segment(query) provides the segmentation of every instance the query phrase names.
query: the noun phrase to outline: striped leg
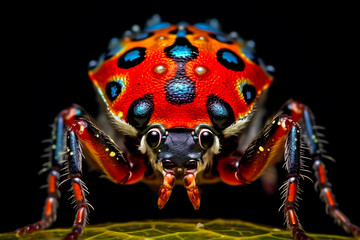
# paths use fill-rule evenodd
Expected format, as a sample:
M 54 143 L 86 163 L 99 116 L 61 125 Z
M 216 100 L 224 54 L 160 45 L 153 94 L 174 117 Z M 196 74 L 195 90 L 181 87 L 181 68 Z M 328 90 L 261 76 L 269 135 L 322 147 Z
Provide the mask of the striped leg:
M 70 240 L 77 239 L 80 234 L 81 236 L 84 227 L 86 223 L 88 212 L 88 204 L 85 197 L 85 190 L 87 189 L 85 185 L 81 180 L 82 176 L 82 155 L 79 141 L 74 132 L 75 131 L 70 130 L 67 135 L 68 158 L 67 161 L 68 165 L 69 177 L 71 179 L 72 185 L 73 195 L 75 199 L 77 211 L 72 231 L 63 239 L 66 240 Z
M 285 166 L 287 173 L 288 179 L 283 186 L 283 195 L 284 201 L 283 208 L 285 217 L 288 229 L 290 229 L 295 239 L 300 240 L 310 239 L 304 232 L 300 224 L 295 210 L 298 197 L 298 194 L 300 190 L 299 186 L 300 170 L 302 166 L 301 156 L 300 152 L 301 142 L 301 137 L 300 130 L 299 126 L 296 124 L 291 127 L 291 129 L 287 138 L 284 156 L 285 156 Z
M 306 132 L 306 141 L 310 151 L 311 157 L 313 160 L 313 167 L 316 179 L 317 179 L 316 185 L 320 191 L 320 195 L 321 199 L 325 202 L 327 211 L 335 220 L 346 232 L 351 233 L 356 237 L 360 237 L 360 228 L 352 223 L 339 209 L 339 207 L 335 200 L 335 197 L 331 188 L 331 185 L 328 180 L 325 167 L 323 160 L 323 152 L 319 143 L 318 135 L 313 115 L 309 109 L 305 107 L 303 114 L 303 122 L 304 128 Z
M 146 169 L 144 159 L 133 153 L 123 153 L 116 145 L 112 139 L 99 129 L 90 121 L 90 117 L 78 106 L 73 106 L 62 111 L 56 119 L 53 134 L 52 156 L 49 163 L 50 171 L 48 179 L 48 196 L 45 203 L 42 219 L 34 224 L 16 230 L 17 235 L 27 234 L 38 230 L 47 228 L 55 221 L 56 217 L 57 200 L 59 196 L 58 186 L 59 184 L 59 171 L 63 162 L 61 157 L 66 156 L 66 160 L 68 172 L 68 179 L 71 181 L 74 199 L 76 205 L 77 211 L 72 231 L 64 238 L 67 240 L 75 240 L 81 234 L 86 223 L 88 212 L 88 204 L 85 197 L 87 190 L 85 185 L 82 181 L 82 151 L 87 157 L 87 158 L 93 166 L 106 174 L 113 182 L 121 184 L 131 184 L 140 180 L 143 176 Z
M 58 189 L 60 174 L 59 172 L 61 168 L 62 160 L 64 149 L 64 138 L 66 130 L 65 122 L 64 118 L 69 113 L 66 111 L 64 111 L 55 119 L 52 132 L 52 144 L 50 152 L 49 162 L 47 163 L 49 171 L 47 181 L 48 185 L 47 190 L 48 195 L 45 201 L 41 220 L 27 226 L 17 229 L 15 232 L 18 236 L 31 233 L 35 231 L 45 229 L 50 227 L 56 220 L 56 213 L 58 205 L 58 198 L 60 197 L 60 193 Z
M 278 161 L 284 152 L 285 165 L 288 179 L 284 185 L 284 201 L 283 208 L 288 227 L 292 232 L 295 239 L 300 240 L 310 239 L 303 231 L 296 213 L 295 205 L 298 198 L 300 173 L 302 168 L 301 153 L 301 134 L 299 124 L 293 120 L 291 116 L 278 116 L 266 125 L 264 129 L 248 148 L 242 157 L 231 156 L 218 160 L 217 169 L 223 181 L 229 184 L 234 185 L 248 184 L 259 178 L 265 169 Z
M 284 201 L 283 208 L 288 228 L 291 229 L 295 239 L 309 239 L 304 233 L 299 222 L 295 209 L 299 191 L 299 180 L 302 163 L 300 153 L 300 140 L 304 140 L 305 145 L 308 147 L 313 164 L 314 173 L 317 180 L 316 184 L 320 190 L 320 195 L 326 205 L 326 209 L 339 225 L 343 227 L 345 231 L 351 233 L 356 237 L 360 237 L 360 228 L 354 224 L 340 211 L 326 174 L 325 166 L 323 162 L 324 157 L 313 116 L 309 108 L 299 102 L 293 101 L 289 101 L 283 107 L 281 113 L 286 115 L 275 118 L 272 122 L 267 124 L 259 136 L 248 148 L 242 157 L 231 156 L 219 159 L 217 169 L 223 181 L 229 184 L 235 185 L 248 184 L 258 178 L 265 168 L 278 160 L 281 154 L 285 149 L 285 165 L 288 175 L 288 179 L 282 187 Z M 301 126 L 302 132 L 300 132 L 299 123 Z
M 29 234 L 35 231 L 45 229 L 51 226 L 54 221 L 55 223 L 56 217 L 56 212 L 58 205 L 58 203 L 59 193 L 57 189 L 59 181 L 59 170 L 54 168 L 50 172 L 48 176 L 48 195 L 45 201 L 44 207 L 41 220 L 32 224 L 30 224 L 24 227 L 17 229 L 15 232 L 17 236 L 20 236 L 24 234 Z
M 96 167 L 100 169 L 115 183 L 124 184 L 131 184 L 141 180 L 145 172 L 146 168 L 143 158 L 139 158 L 134 155 L 128 154 L 124 154 L 117 146 L 112 139 L 94 125 L 90 120 L 84 119 L 79 119 L 74 121 L 72 125 L 67 132 L 67 149 L 68 177 L 72 182 L 72 186 L 73 194 L 76 205 L 77 211 L 72 231 L 63 240 L 76 240 L 82 233 L 87 220 L 88 210 L 89 205 L 86 200 L 85 195 L 87 188 L 84 182 L 82 182 L 82 173 L 83 151 L 89 161 Z M 130 158 L 125 158 L 126 155 Z

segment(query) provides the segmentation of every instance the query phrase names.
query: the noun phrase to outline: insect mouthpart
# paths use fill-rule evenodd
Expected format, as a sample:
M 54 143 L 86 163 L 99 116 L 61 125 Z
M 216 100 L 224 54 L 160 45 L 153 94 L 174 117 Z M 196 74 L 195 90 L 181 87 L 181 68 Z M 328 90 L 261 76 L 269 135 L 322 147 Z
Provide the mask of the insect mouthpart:
M 195 171 L 199 163 L 203 162 L 202 161 L 202 156 L 205 150 L 193 135 L 193 130 L 187 129 L 178 128 L 176 129 L 168 129 L 166 138 L 164 142 L 160 144 L 157 157 L 158 161 L 162 163 L 163 171 L 186 171 L 190 170 Z
M 200 159 L 191 159 L 185 162 L 174 161 L 170 159 L 159 159 L 159 163 L 160 161 L 162 164 L 163 170 L 166 172 L 172 171 L 173 172 L 177 175 L 183 174 L 186 172 L 190 172 L 188 171 L 195 172 L 197 169 L 198 163 L 202 163 L 204 162 Z M 176 165 L 180 163 L 182 165 Z
M 158 203 L 159 209 L 163 208 L 170 197 L 173 188 L 175 184 L 176 179 L 183 179 L 184 185 L 187 190 L 188 195 L 194 209 L 198 209 L 200 205 L 199 191 L 196 185 L 196 174 L 204 168 L 200 165 L 204 165 L 203 156 L 206 152 L 214 143 L 214 134 L 208 129 L 195 129 L 175 128 L 166 130 L 166 138 L 161 140 L 162 137 L 160 131 L 153 128 L 148 131 L 147 138 L 148 145 L 152 147 L 157 154 L 157 163 L 161 164 L 163 175 L 163 182 L 160 187 Z

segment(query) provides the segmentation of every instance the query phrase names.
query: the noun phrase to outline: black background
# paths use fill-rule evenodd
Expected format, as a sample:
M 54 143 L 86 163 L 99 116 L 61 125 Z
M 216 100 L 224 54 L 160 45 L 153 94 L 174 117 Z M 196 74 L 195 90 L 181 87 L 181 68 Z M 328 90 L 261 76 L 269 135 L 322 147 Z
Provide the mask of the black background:
M 326 138 L 330 143 L 327 148 L 329 154 L 337 160 L 336 164 L 326 161 L 329 177 L 338 201 L 343 210 L 355 223 L 360 224 L 359 188 L 359 130 L 358 103 L 359 57 L 355 6 L 336 3 L 317 4 L 306 2 L 287 4 L 240 1 L 234 2 L 172 2 L 126 3 L 118 1 L 104 1 L 100 4 L 87 2 L 67 3 L 62 1 L 42 4 L 16 3 L 1 6 L 1 38 L 3 42 L 1 49 L 2 62 L 1 66 L 1 140 L 1 171 L 0 175 L 1 197 L 0 211 L 1 215 L 0 232 L 11 231 L 18 227 L 39 220 L 47 190 L 38 188 L 45 183 L 46 175 L 37 175 L 45 159 L 39 159 L 46 145 L 40 141 L 50 137 L 50 130 L 48 126 L 59 111 L 73 103 L 81 104 L 91 113 L 96 113 L 95 93 L 87 76 L 87 64 L 92 59 L 96 59 L 106 49 L 108 41 L 114 36 L 118 37 L 135 23 L 141 25 L 155 13 L 159 13 L 164 21 L 175 22 L 185 20 L 190 23 L 201 22 L 210 17 L 218 18 L 222 24 L 224 32 L 237 31 L 245 39 L 254 39 L 257 45 L 257 53 L 276 68 L 275 81 L 271 88 L 269 99 L 269 112 L 275 111 L 289 98 L 298 99 L 312 108 L 319 124 L 326 127 Z M 201 207 L 199 211 L 193 211 L 183 187 L 176 187 L 164 210 L 157 210 L 157 194 L 142 183 L 129 186 L 118 186 L 102 178 L 98 178 L 98 174 L 85 172 L 84 177 L 91 194 L 88 198 L 95 209 L 90 215 L 90 223 L 152 219 L 173 217 L 190 218 L 234 218 L 282 227 L 283 217 L 278 211 L 281 201 L 278 193 L 268 197 L 263 191 L 259 182 L 246 186 L 233 187 L 222 184 L 203 186 Z M 306 231 L 343 234 L 342 230 L 333 224 L 333 220 L 325 214 L 324 207 L 308 179 L 302 185 L 304 191 L 298 214 Z M 68 183 L 61 186 L 62 194 L 56 227 L 71 226 L 75 213 L 68 199 Z M 286 177 L 282 170 L 280 175 L 281 183 Z

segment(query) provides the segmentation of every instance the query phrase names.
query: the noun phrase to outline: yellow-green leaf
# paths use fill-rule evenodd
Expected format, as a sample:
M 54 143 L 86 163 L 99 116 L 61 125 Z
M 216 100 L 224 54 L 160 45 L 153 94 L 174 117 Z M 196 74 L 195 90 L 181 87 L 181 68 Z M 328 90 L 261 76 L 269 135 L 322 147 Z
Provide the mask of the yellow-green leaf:
M 110 223 L 98 225 L 90 225 L 86 227 L 83 236 L 79 239 L 86 240 L 118 240 L 122 239 L 131 240 L 151 239 L 156 240 L 172 240 L 209 239 L 221 239 L 225 240 L 244 239 L 254 239 L 279 240 L 292 239 L 289 231 L 284 230 L 237 220 L 225 220 L 221 219 L 211 220 L 179 219 L 168 219 L 170 220 L 142 221 L 119 223 Z M 49 240 L 58 240 L 65 236 L 71 230 L 70 229 L 52 229 L 33 233 L 20 238 L 26 240 L 40 240 L 44 239 Z M 308 234 L 315 240 L 338 240 L 353 239 L 349 237 L 319 234 Z M 0 240 L 12 240 L 18 239 L 14 233 L 4 233 L 0 235 Z

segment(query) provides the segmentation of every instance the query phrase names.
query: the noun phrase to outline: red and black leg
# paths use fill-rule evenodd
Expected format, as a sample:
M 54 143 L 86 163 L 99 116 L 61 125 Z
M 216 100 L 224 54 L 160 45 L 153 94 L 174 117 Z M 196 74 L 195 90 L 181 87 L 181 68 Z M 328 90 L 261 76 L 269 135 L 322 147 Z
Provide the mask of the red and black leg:
M 335 197 L 332 190 L 330 182 L 328 180 L 326 173 L 325 165 L 323 161 L 324 157 L 323 152 L 317 130 L 313 115 L 310 109 L 305 106 L 295 102 L 290 102 L 294 107 L 303 109 L 303 111 L 301 123 L 303 127 L 305 134 L 305 142 L 309 149 L 310 154 L 313 161 L 313 167 L 315 176 L 317 181 L 316 184 L 320 191 L 320 195 L 321 199 L 325 202 L 327 212 L 331 215 L 340 226 L 342 226 L 345 231 L 352 234 L 356 237 L 360 237 L 360 228 L 352 223 L 339 209 L 339 207 L 335 200 Z M 296 104 L 301 107 L 295 107 Z
M 326 175 L 325 167 L 323 161 L 322 151 L 313 116 L 309 108 L 295 101 L 290 101 L 284 105 L 281 114 L 287 114 L 276 117 L 273 121 L 267 123 L 264 129 L 248 148 L 242 157 L 227 157 L 219 160 L 217 168 L 223 181 L 234 185 L 238 185 L 250 183 L 259 177 L 266 167 L 278 161 L 284 152 L 285 167 L 287 172 L 287 180 L 283 186 L 284 200 L 283 208 L 288 228 L 291 230 L 295 239 L 308 239 L 307 235 L 303 232 L 297 216 L 295 206 L 298 198 L 300 173 L 303 166 L 301 155 L 301 141 L 305 139 L 304 143 L 309 149 L 313 162 L 313 166 L 320 190 L 321 194 L 331 215 L 347 232 L 351 232 L 355 236 L 359 236 L 359 228 L 350 222 L 348 218 L 339 210 Z M 299 127 L 299 122 L 302 127 Z
M 258 178 L 267 167 L 275 163 L 280 159 L 282 154 L 284 153 L 285 168 L 287 173 L 287 180 L 285 184 L 284 199 L 284 214 L 287 221 L 287 226 L 292 232 L 295 239 L 309 239 L 302 229 L 297 216 L 295 206 L 298 197 L 300 173 L 302 166 L 300 146 L 301 146 L 301 130 L 298 123 L 288 116 L 277 116 L 272 121 L 268 122 L 263 130 L 258 136 L 250 145 L 245 152 L 243 156 L 239 157 L 235 156 L 219 159 L 217 169 L 223 181 L 229 184 L 236 185 L 249 184 Z
M 65 148 L 66 122 L 74 118 L 80 114 L 81 109 L 76 107 L 72 107 L 63 111 L 56 117 L 53 125 L 51 139 L 51 145 L 49 155 L 49 160 L 47 164 L 48 177 L 47 180 L 48 185 L 47 190 L 48 195 L 45 201 L 41 220 L 27 226 L 20 228 L 15 231 L 17 235 L 29 234 L 35 231 L 45 229 L 51 226 L 56 220 L 56 216 L 58 204 L 58 199 L 60 195 L 58 188 L 60 176 L 60 170 L 62 167 Z
M 91 164 L 99 170 L 106 174 L 109 179 L 116 183 L 123 184 L 131 184 L 141 180 L 145 172 L 146 168 L 143 158 L 133 153 L 129 153 L 121 151 L 111 138 L 103 132 L 92 123 L 89 117 L 78 106 L 73 106 L 63 111 L 57 121 L 58 122 L 63 120 L 64 124 L 63 133 L 59 130 L 62 140 L 59 140 L 59 145 L 65 156 L 68 172 L 67 176 L 71 181 L 73 193 L 77 211 L 72 231 L 64 239 L 77 239 L 82 232 L 87 220 L 88 210 L 89 205 L 86 200 L 85 193 L 88 189 L 82 179 L 82 173 L 83 153 Z M 50 216 L 56 216 L 56 204 L 52 205 L 47 200 L 44 212 L 50 214 Z M 17 230 L 18 235 L 31 232 L 49 227 L 53 220 L 45 226 L 41 225 L 32 231 L 25 231 L 21 229 Z M 49 185 L 49 189 L 57 191 L 58 177 L 55 185 Z M 57 163 L 61 166 L 61 160 Z
M 145 172 L 146 167 L 143 159 L 132 154 L 121 151 L 111 138 L 94 125 L 90 120 L 81 118 L 74 121 L 72 125 L 67 132 L 67 158 L 69 173 L 69 177 L 72 181 L 73 193 L 76 202 L 77 212 L 72 230 L 65 239 L 76 239 L 81 234 L 86 223 L 88 212 L 88 204 L 85 198 L 85 191 L 86 187 L 82 180 L 82 152 L 94 166 L 107 175 L 113 182 L 121 184 L 131 184 L 141 180 Z

